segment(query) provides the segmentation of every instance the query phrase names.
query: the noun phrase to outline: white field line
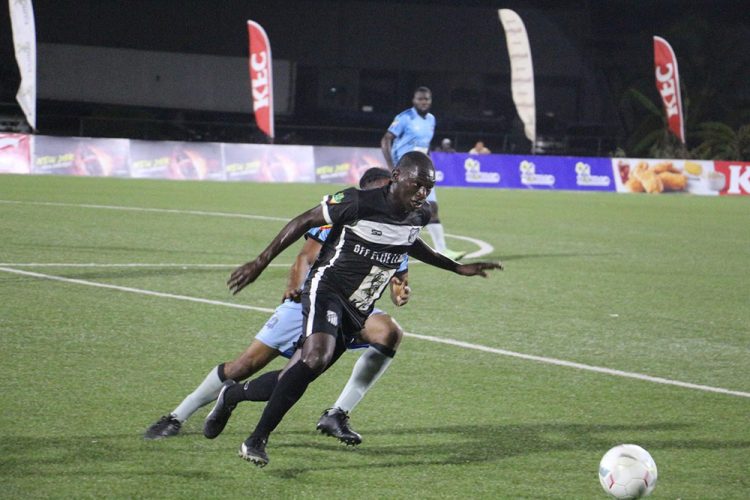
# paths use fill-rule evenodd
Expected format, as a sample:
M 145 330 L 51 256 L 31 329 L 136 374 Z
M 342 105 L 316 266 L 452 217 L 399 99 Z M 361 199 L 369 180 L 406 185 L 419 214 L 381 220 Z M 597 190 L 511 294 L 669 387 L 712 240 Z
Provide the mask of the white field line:
M 79 204 L 52 202 L 18 201 L 10 200 L 0 200 L 0 203 L 9 204 L 21 204 L 45 206 L 84 208 L 147 212 L 178 214 L 184 214 L 206 216 L 227 217 L 260 220 L 288 222 L 289 218 L 276 217 L 234 213 L 170 209 L 117 206 L 93 204 Z
M 741 397 L 750 398 L 750 393 L 691 383 L 632 372 L 624 371 L 589 365 L 552 358 L 525 354 L 446 338 L 442 338 L 406 332 L 407 336 L 422 340 L 516 358 L 525 360 L 605 374 L 678 387 Z M 0 267 L 0 271 L 20 275 L 74 284 L 90 286 L 164 298 L 188 301 L 267 313 L 272 313 L 273 309 L 240 304 L 159 292 L 141 289 L 94 282 L 26 271 L 5 267 Z
M 4 267 L 0 267 L 0 271 L 32 277 L 68 283 L 115 290 L 150 296 L 188 301 L 212 305 L 218 305 L 222 306 L 268 313 L 272 313 L 274 309 L 231 303 L 181 295 L 177 295 L 135 288 L 95 282 L 58 276 L 25 271 Z
M 85 268 L 170 268 L 193 269 L 219 268 L 224 269 L 234 269 L 242 263 L 228 264 L 205 264 L 171 263 L 36 263 L 32 262 L 26 263 L 10 263 L 0 262 L 0 266 L 11 267 L 52 267 Z M 292 264 L 280 263 L 270 263 L 267 267 L 281 267 L 288 268 Z
M 78 204 L 53 202 L 20 201 L 12 200 L 0 200 L 0 203 L 9 204 L 26 204 L 30 205 L 101 209 L 163 213 L 223 217 L 243 218 L 248 219 L 288 222 L 290 219 L 286 218 L 233 213 L 202 211 L 170 209 L 150 208 L 119 206 L 92 204 Z M 494 247 L 488 243 L 478 239 L 457 235 L 445 234 L 446 237 L 466 241 L 478 246 L 479 250 L 466 255 L 465 258 L 477 258 L 494 252 Z M 415 260 L 414 263 L 419 262 Z

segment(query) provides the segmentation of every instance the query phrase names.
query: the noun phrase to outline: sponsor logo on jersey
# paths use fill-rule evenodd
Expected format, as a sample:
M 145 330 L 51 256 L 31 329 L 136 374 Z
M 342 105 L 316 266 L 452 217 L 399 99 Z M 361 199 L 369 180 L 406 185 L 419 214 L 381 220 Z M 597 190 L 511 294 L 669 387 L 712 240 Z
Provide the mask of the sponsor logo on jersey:
M 336 312 L 329 310 L 327 312 L 327 320 L 330 324 L 334 326 L 338 326 L 338 322 L 339 322 L 338 316 Z
M 382 231 L 376 229 L 372 229 L 371 232 L 372 235 L 378 236 L 382 236 Z
M 420 231 L 421 228 L 417 227 L 413 227 L 415 228 L 411 228 L 408 238 L 408 241 L 410 244 L 415 242 L 418 235 L 419 235 Z

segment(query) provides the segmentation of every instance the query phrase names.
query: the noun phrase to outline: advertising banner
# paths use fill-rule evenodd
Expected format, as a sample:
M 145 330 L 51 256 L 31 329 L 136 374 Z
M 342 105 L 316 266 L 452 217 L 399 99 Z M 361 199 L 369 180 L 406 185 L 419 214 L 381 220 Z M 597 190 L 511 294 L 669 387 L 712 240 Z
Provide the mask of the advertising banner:
M 386 167 L 381 150 L 377 148 L 322 147 L 315 146 L 314 150 L 315 172 L 315 183 L 333 183 L 353 185 L 357 185 L 362 174 L 371 167 Z
M 272 76 L 272 60 L 270 43 L 264 29 L 256 22 L 248 19 L 247 24 L 249 43 L 249 70 L 253 102 L 253 107 L 257 126 L 270 138 L 274 137 L 273 87 Z
M 612 163 L 612 169 L 618 192 L 659 194 L 664 193 L 689 193 L 703 195 L 717 195 L 725 185 L 725 175 L 715 171 L 713 161 L 613 158 Z
M 656 86 L 663 103 L 669 128 L 681 142 L 685 143 L 683 116 L 677 59 L 669 43 L 661 37 L 653 36 Z
M 512 97 L 519 116 L 523 123 L 526 137 L 535 145 L 536 139 L 536 115 L 534 73 L 530 46 L 527 32 L 524 24 L 520 17 L 515 11 L 508 9 L 499 9 L 498 14 L 505 33 L 511 68 L 511 87 Z
M 138 178 L 149 178 L 211 180 L 224 180 L 221 158 L 221 143 L 200 143 L 169 141 L 150 141 L 132 140 L 130 148 L 130 167 L 131 177 Z
M 226 179 L 232 181 L 275 182 L 295 182 L 310 183 L 315 182 L 315 176 L 312 146 L 277 146 L 258 144 L 224 144 L 224 156 Z
M 15 54 L 21 79 L 16 98 L 30 126 L 36 131 L 37 62 L 37 55 L 34 12 L 31 0 L 10 0 L 8 4 L 11 21 Z
M 750 195 L 750 162 L 737 162 L 715 161 L 714 166 L 713 179 L 715 188 L 722 186 L 718 191 L 722 195 Z
M 31 158 L 30 153 L 32 136 L 24 134 L 0 133 L 0 173 L 26 174 L 30 173 Z
M 614 191 L 615 187 L 610 160 L 602 158 L 538 156 L 526 155 L 472 155 L 460 153 L 445 153 L 433 152 L 432 157 L 436 167 L 439 186 L 527 189 L 602 191 Z
M 35 174 L 44 174 L 90 176 L 114 176 L 125 177 L 129 176 L 129 140 L 121 139 L 65 138 L 67 137 L 35 136 L 34 151 L 31 172 Z

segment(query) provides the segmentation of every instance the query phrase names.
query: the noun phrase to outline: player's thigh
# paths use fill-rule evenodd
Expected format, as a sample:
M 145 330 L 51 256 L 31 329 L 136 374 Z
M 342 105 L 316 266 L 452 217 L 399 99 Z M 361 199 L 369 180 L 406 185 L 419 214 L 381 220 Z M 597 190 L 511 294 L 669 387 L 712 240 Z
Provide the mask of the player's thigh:
M 282 353 L 289 353 L 293 352 L 295 344 L 301 335 L 303 322 L 302 304 L 287 300 L 277 307 L 273 314 L 254 338 L 270 348 Z

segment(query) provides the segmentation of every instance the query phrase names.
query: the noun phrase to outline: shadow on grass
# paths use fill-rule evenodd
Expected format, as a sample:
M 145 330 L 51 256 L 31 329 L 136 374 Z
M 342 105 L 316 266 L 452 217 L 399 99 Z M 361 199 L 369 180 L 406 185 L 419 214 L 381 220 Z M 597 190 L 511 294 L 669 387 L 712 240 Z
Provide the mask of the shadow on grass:
M 559 253 L 537 254 L 510 255 L 500 256 L 496 257 L 503 261 L 511 261 L 533 259 L 546 259 L 569 258 L 582 258 L 617 255 L 614 253 L 579 253 L 571 252 L 569 253 Z
M 273 451 L 283 449 L 308 455 L 311 448 L 332 453 L 353 453 L 352 449 L 346 448 L 331 438 L 318 436 L 309 431 L 283 431 L 273 436 L 268 449 L 272 462 L 264 472 L 278 478 L 295 478 L 308 472 L 438 465 L 460 465 L 489 462 L 528 454 L 573 451 L 601 453 L 614 444 L 611 435 L 617 433 L 637 434 L 652 432 L 674 432 L 689 429 L 693 425 L 671 422 L 634 425 L 593 425 L 562 423 L 515 425 L 459 425 L 436 427 L 410 427 L 368 430 L 364 444 L 345 461 L 332 456 L 329 460 L 309 460 L 310 466 L 283 468 L 283 458 L 275 463 Z M 206 442 L 199 432 L 190 432 L 183 436 L 162 441 L 143 441 L 140 435 L 74 436 L 62 438 L 5 436 L 0 439 L 0 476 L 33 476 L 38 466 L 55 464 L 67 467 L 56 474 L 67 476 L 90 475 L 91 471 L 85 464 L 127 462 L 144 453 L 151 455 L 179 457 L 170 459 L 171 465 L 154 471 L 144 470 L 130 474 L 141 476 L 161 475 L 187 478 L 208 479 L 214 476 L 209 471 L 188 469 L 191 455 L 208 452 L 203 446 Z M 750 441 L 654 438 L 640 439 L 639 443 L 651 449 L 716 450 L 750 448 Z M 245 438 L 247 434 L 233 432 L 221 437 L 231 443 L 231 449 Z M 384 438 L 389 444 L 372 444 L 374 440 L 383 443 Z M 56 475 L 49 470 L 46 475 Z
M 536 424 L 522 425 L 476 425 L 393 429 L 368 431 L 369 435 L 398 437 L 408 436 L 405 444 L 367 446 L 366 442 L 356 452 L 366 460 L 367 464 L 348 464 L 332 459 L 330 463 L 315 462 L 308 467 L 278 469 L 270 468 L 266 473 L 281 478 L 294 478 L 307 472 L 324 470 L 388 468 L 393 467 L 436 465 L 453 465 L 488 462 L 523 455 L 564 451 L 604 452 L 613 445 L 611 433 L 630 433 L 678 431 L 690 428 L 689 424 L 666 422 L 637 425 Z M 725 449 L 750 448 L 750 441 L 669 439 L 643 439 L 639 443 L 652 449 L 720 450 Z M 348 452 L 341 444 L 330 444 L 315 447 Z M 278 448 L 304 448 L 302 444 L 277 444 Z M 273 441 L 268 448 L 273 463 Z

